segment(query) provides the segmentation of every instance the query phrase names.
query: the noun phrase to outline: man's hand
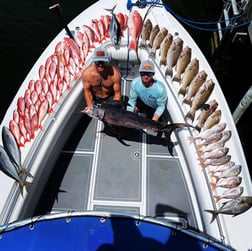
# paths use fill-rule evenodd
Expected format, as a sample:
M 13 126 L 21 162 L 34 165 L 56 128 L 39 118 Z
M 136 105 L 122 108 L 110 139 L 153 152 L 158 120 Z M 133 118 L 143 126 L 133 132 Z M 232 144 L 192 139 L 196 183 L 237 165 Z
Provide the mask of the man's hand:
M 152 120 L 156 121 L 157 123 L 159 119 L 159 116 L 156 114 L 154 114 Z
M 80 112 L 82 112 L 88 115 L 89 116 L 93 115 L 92 114 L 92 107 L 87 106 Z

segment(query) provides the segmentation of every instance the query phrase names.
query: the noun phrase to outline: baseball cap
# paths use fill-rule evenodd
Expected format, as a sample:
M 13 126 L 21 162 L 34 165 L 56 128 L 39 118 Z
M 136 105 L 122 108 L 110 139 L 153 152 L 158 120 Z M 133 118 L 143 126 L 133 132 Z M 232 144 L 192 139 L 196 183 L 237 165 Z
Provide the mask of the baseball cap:
M 106 48 L 104 48 L 98 47 L 100 48 L 96 48 L 94 51 L 93 56 L 93 61 L 103 61 L 108 62 L 109 60 L 108 52 L 107 52 Z
M 155 73 L 154 66 L 153 62 L 150 60 L 145 60 L 143 61 L 142 61 L 140 65 L 139 72 L 148 72 Z

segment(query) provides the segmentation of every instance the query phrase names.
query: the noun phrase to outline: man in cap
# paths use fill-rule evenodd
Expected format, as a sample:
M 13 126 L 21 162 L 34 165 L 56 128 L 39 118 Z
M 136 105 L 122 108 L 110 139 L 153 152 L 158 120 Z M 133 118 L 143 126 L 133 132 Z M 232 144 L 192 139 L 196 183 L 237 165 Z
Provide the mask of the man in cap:
M 94 50 L 93 57 L 93 64 L 89 66 L 83 71 L 82 76 L 82 80 L 84 91 L 84 95 L 86 102 L 87 106 L 85 109 L 93 107 L 93 103 L 100 104 L 104 101 L 115 100 L 121 100 L 121 75 L 117 68 L 109 63 L 109 57 L 106 48 L 99 47 Z
M 147 117 L 152 119 L 158 121 L 163 114 L 164 113 L 167 101 L 167 93 L 164 84 L 158 80 L 154 79 L 153 77 L 155 73 L 154 65 L 151 60 L 145 60 L 141 62 L 139 70 L 140 76 L 135 78 L 131 83 L 130 95 L 128 103 L 127 110 L 138 113 L 145 113 Z

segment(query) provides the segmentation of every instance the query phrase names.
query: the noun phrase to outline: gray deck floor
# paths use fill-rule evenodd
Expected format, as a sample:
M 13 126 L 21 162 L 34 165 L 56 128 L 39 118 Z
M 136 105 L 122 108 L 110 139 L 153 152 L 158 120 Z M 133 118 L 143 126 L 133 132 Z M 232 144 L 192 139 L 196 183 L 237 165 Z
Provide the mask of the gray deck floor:
M 73 131 L 72 135 L 62 151 L 60 157 L 52 174 L 40 203 L 43 207 L 43 210 L 52 211 L 87 210 L 114 212 L 148 216 L 165 219 L 179 220 L 183 221 L 194 227 L 194 219 L 191 209 L 191 205 L 179 160 L 177 154 L 170 156 L 164 138 L 158 138 L 155 133 L 149 131 L 150 135 L 139 132 L 132 129 L 128 129 L 124 141 L 127 145 L 117 140 L 114 136 L 100 132 L 103 128 L 103 122 L 89 118 L 85 114 Z
M 192 209 L 190 198 L 184 178 L 178 155 L 175 151 L 173 156 L 170 155 L 164 137 L 157 137 L 155 132 L 150 131 L 144 133 L 128 128 L 124 139 L 122 143 L 112 134 L 107 131 L 103 134 L 103 123 L 95 119 L 91 119 L 84 114 L 74 129 L 71 136 L 62 151 L 42 196 L 39 204 L 35 213 L 38 214 L 55 211 L 87 210 L 115 212 L 154 217 L 163 219 L 173 220 L 196 228 L 195 218 Z M 129 96 L 130 86 L 130 80 L 123 82 L 122 89 L 125 95 Z M 137 65 L 132 65 L 131 72 L 133 77 L 138 70 Z

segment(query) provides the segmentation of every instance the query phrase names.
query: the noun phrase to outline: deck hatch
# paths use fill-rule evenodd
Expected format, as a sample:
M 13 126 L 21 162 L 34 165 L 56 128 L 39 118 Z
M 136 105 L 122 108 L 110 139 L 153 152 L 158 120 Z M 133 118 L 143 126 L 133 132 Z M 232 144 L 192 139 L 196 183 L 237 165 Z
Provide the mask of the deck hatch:
M 141 158 L 133 158 L 135 152 L 141 152 L 141 145 L 139 141 L 140 136 L 137 132 L 135 140 L 127 141 L 130 146 L 125 146 L 114 137 L 109 136 L 105 135 L 101 138 L 100 151 L 97 165 L 97 169 L 96 182 L 94 194 L 94 200 L 104 200 L 135 201 L 133 202 L 141 201 L 141 182 L 142 178 L 141 163 Z M 119 156 L 124 156 L 123 161 Z
M 183 174 L 180 169 L 180 164 L 177 159 L 173 159 L 149 157 L 148 159 L 147 172 L 147 207 L 146 211 L 147 215 L 155 217 L 166 217 L 166 215 L 172 215 L 185 218 L 188 218 L 192 215 L 189 194 L 187 191 L 187 188 L 185 184 Z

